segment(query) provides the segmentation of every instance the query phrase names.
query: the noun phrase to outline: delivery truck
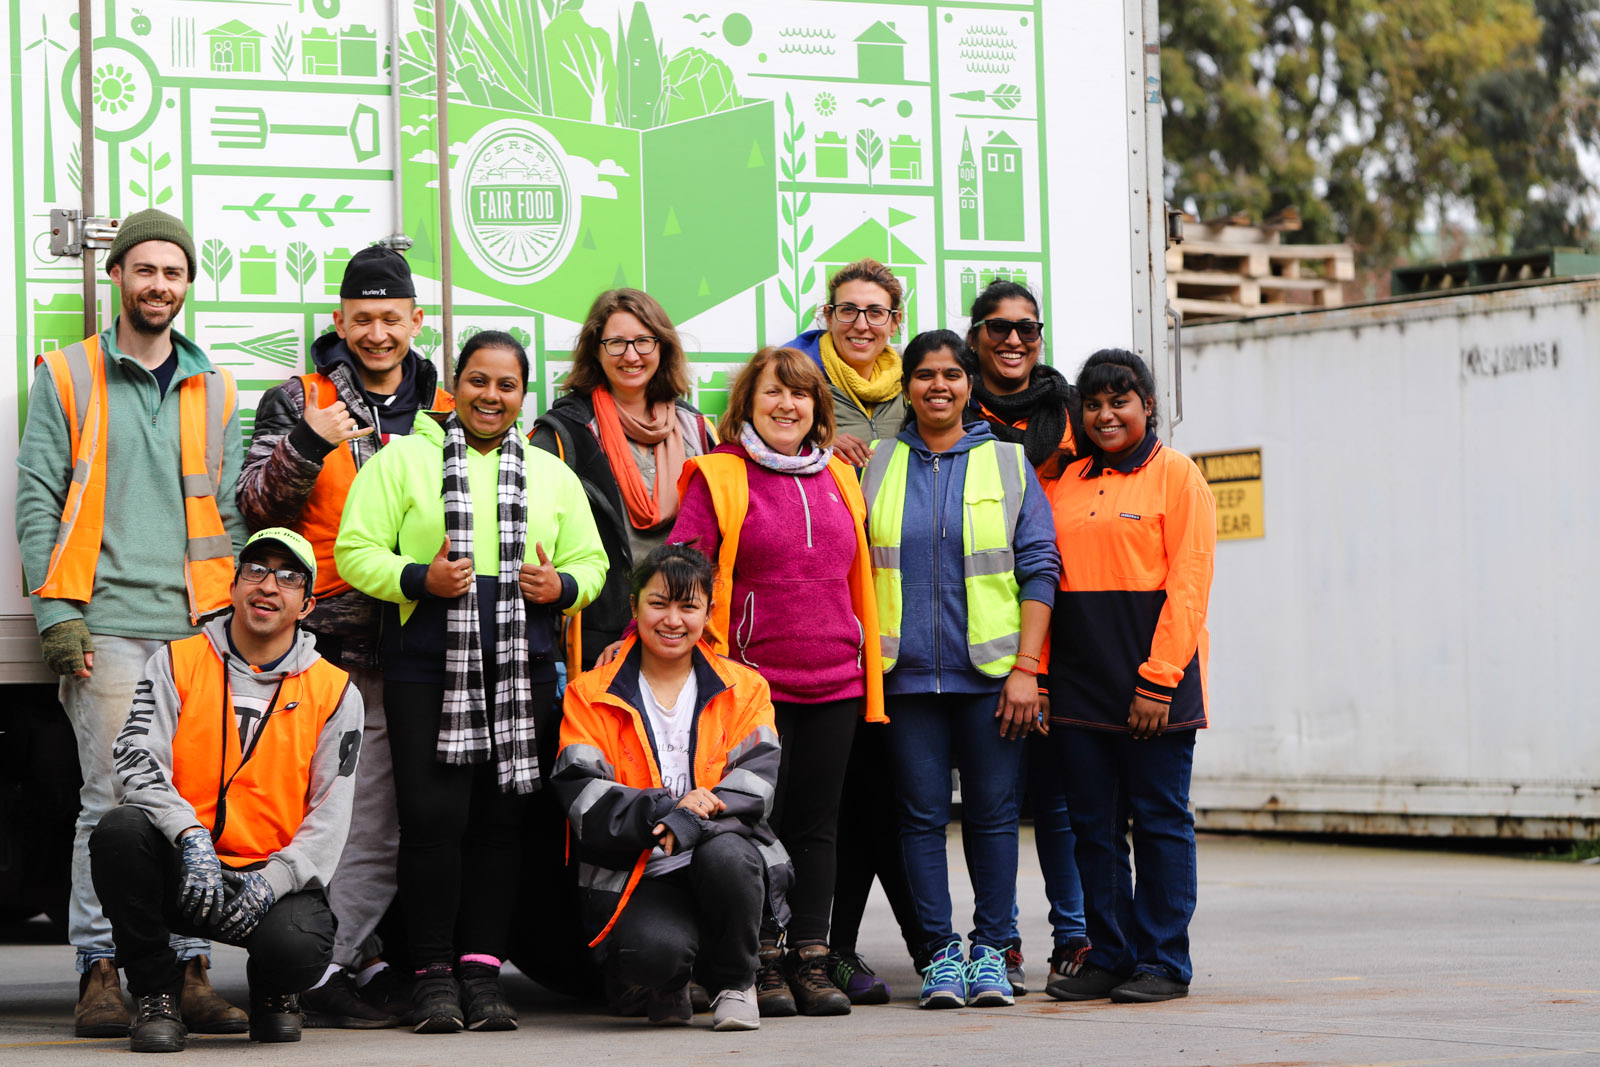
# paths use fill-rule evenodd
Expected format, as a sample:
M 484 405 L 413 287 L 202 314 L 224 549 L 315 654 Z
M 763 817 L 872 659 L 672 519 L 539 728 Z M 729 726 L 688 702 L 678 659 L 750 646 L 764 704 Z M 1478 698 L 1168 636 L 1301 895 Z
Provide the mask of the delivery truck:
M 309 344 L 329 328 L 345 263 L 356 249 L 381 242 L 406 252 L 427 318 L 416 349 L 446 369 L 462 341 L 481 329 L 506 329 L 524 341 L 533 363 L 532 416 L 555 397 L 577 327 L 596 293 L 615 286 L 643 287 L 663 302 L 691 349 L 694 404 L 715 415 L 739 366 L 758 345 L 783 342 L 813 324 L 832 272 L 864 256 L 886 262 L 907 285 L 905 332 L 964 326 L 973 296 L 994 278 L 1017 280 L 1040 293 L 1051 358 L 1067 366 L 1106 344 L 1137 349 L 1169 385 L 1155 0 L 801 0 L 763 5 L 714 0 L 207 0 L 13 0 L 3 30 L 11 75 L 0 88 L 0 137 L 10 138 L 11 209 L 0 222 L 0 279 L 15 308 L 2 337 L 15 363 L 0 387 L 0 438 L 17 441 L 36 356 L 97 331 L 118 309 L 102 252 L 121 217 L 151 206 L 184 218 L 194 233 L 199 263 L 178 326 L 238 379 L 246 435 L 260 393 L 306 368 Z M 28 914 L 63 898 L 76 772 L 74 749 L 43 668 L 14 540 L 0 541 L 0 719 L 0 910 Z M 14 468 L 0 464 L 0 501 L 13 498 Z

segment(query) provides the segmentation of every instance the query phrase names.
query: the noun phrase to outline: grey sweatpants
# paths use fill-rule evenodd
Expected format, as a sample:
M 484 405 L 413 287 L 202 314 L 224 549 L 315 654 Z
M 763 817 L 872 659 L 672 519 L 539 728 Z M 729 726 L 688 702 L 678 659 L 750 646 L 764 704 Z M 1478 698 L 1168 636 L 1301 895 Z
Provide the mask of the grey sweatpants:
M 398 818 L 380 670 L 346 668 L 366 707 L 360 760 L 356 774 L 350 826 L 345 848 L 328 890 L 329 903 L 338 922 L 333 962 L 353 971 L 382 951 L 375 930 L 396 895 L 396 861 L 399 839 Z

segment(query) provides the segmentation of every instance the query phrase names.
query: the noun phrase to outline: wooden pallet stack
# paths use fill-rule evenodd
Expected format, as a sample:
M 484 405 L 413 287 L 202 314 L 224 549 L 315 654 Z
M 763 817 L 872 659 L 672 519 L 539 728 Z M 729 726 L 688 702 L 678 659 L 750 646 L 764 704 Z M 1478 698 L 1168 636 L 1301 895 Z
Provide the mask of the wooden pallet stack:
M 1343 283 L 1355 279 L 1353 248 L 1347 244 L 1282 244 L 1280 235 L 1300 229 L 1299 213 L 1291 209 L 1258 223 L 1236 216 L 1202 222 L 1185 216 L 1185 241 L 1166 249 L 1168 298 L 1188 323 L 1271 314 L 1299 308 L 1331 308 L 1344 303 Z

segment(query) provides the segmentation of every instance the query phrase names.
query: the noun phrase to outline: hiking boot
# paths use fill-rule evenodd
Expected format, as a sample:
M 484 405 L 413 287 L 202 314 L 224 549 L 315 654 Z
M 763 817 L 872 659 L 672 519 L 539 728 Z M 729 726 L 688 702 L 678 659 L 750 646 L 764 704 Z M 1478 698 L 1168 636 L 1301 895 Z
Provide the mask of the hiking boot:
M 517 1013 L 511 1007 L 505 997 L 499 969 L 481 964 L 462 964 L 459 973 L 460 995 L 466 1029 L 474 1031 L 506 1031 L 518 1029 Z
M 819 942 L 793 948 L 784 958 L 784 969 L 801 1014 L 809 1016 L 831 1016 L 849 1014 L 852 1008 L 848 996 L 835 985 L 830 976 L 828 965 L 829 950 L 826 944 Z
M 963 1007 L 966 1003 L 966 962 L 963 956 L 961 941 L 954 940 L 933 955 L 926 971 L 919 1001 L 919 1008 L 938 1009 Z
M 965 978 L 967 986 L 965 1004 L 969 1007 L 1009 1006 L 1014 1004 L 1013 986 L 1007 974 L 1006 954 L 999 949 L 986 945 L 974 945 L 971 951 L 971 958 L 966 968 Z
M 688 986 L 691 1001 L 692 1011 L 696 1014 L 706 1013 L 712 1010 L 712 999 L 705 987 L 698 983 L 691 981 Z
M 299 1042 L 302 1037 L 303 1018 L 297 996 L 293 994 L 273 994 L 257 995 L 253 990 L 250 997 L 249 1034 L 252 1041 L 264 1043 L 278 1043 Z
M 759 964 L 755 985 L 761 1017 L 790 1017 L 797 1013 L 795 998 L 785 977 L 780 950 L 775 944 L 763 943 L 758 954 Z
M 226 1001 L 211 985 L 207 973 L 210 967 L 209 956 L 197 955 L 185 961 L 183 982 L 180 1001 L 182 1019 L 190 1032 L 204 1034 L 235 1034 L 247 1032 L 251 1020 L 244 1011 Z
M 1083 962 L 1075 974 L 1051 981 L 1046 988 L 1046 993 L 1054 999 L 1066 1001 L 1083 1001 L 1109 998 L 1111 991 L 1123 982 L 1123 978 L 1103 968 Z
M 449 964 L 433 964 L 415 978 L 412 988 L 412 1007 L 409 1020 L 415 1032 L 424 1034 L 461 1032 L 465 1025 L 464 1015 L 459 1001 L 456 981 Z
M 760 1013 L 756 999 L 755 987 L 743 989 L 726 989 L 718 992 L 712 1003 L 713 1017 L 713 1030 L 721 1032 L 757 1030 L 760 1026 Z
M 129 1014 L 116 971 L 110 958 L 100 958 L 93 961 L 89 970 L 80 976 L 79 996 L 74 1013 L 74 1036 L 81 1038 L 121 1037 L 129 1035 Z
M 1050 972 L 1047 985 L 1056 983 L 1063 979 L 1076 977 L 1081 971 L 1086 962 L 1091 946 L 1087 937 L 1071 937 L 1065 944 L 1056 946 L 1050 961 Z
M 1020 938 L 1013 938 L 1008 942 L 1003 951 L 1006 972 L 1013 996 L 1022 996 L 1027 994 L 1024 960 Z
M 658 1025 L 687 1025 L 692 1019 L 692 1008 L 690 995 L 686 985 L 673 991 L 651 990 L 646 999 L 646 1013 L 651 1023 Z
M 890 988 L 856 953 L 834 951 L 829 955 L 828 972 L 835 985 L 844 992 L 852 1005 L 872 1005 L 888 1003 L 890 996 Z
M 1165 974 L 1139 972 L 1110 991 L 1110 1000 L 1120 1003 L 1148 1003 L 1161 1002 L 1186 997 L 1189 991 L 1189 985 Z
M 364 1030 L 390 1028 L 398 1025 L 400 1019 L 363 999 L 356 989 L 354 980 L 348 971 L 340 970 L 321 985 L 299 995 L 304 1014 L 304 1025 L 309 1028 L 327 1028 Z
M 134 1016 L 129 1030 L 131 1051 L 150 1053 L 180 1052 L 185 1049 L 187 1030 L 181 1018 L 179 993 L 173 992 L 162 992 L 137 996 Z

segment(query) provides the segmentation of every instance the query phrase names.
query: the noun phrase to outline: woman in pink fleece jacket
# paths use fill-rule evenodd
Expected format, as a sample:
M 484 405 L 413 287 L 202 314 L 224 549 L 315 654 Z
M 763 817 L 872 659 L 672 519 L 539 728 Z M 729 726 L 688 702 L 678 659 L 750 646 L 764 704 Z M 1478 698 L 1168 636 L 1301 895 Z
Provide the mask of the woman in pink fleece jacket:
M 736 379 L 719 430 L 723 445 L 687 465 L 679 513 L 669 542 L 693 544 L 722 565 L 718 588 L 719 651 L 761 673 L 771 688 L 783 756 L 770 822 L 795 863 L 787 955 L 780 957 L 777 928 L 769 921 L 763 926 L 758 998 L 763 1015 L 849 1013 L 850 1003 L 827 976 L 828 928 L 835 877 L 835 843 L 842 785 L 858 713 L 881 719 L 881 676 L 862 518 L 865 511 L 854 469 L 832 456 L 833 404 L 828 384 L 814 362 L 794 348 L 769 348 L 757 353 Z

